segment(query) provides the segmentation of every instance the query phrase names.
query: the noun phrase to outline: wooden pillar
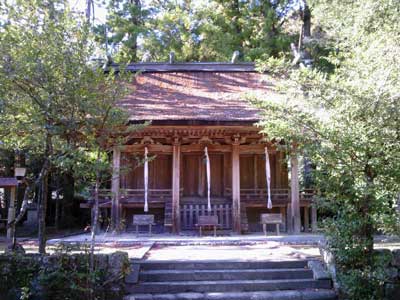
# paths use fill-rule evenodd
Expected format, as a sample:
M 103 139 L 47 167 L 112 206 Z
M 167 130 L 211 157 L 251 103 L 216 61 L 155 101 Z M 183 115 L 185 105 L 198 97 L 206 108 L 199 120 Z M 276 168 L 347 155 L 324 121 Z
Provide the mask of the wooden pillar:
M 180 169 L 181 151 L 181 147 L 179 143 L 174 143 L 173 147 L 172 178 L 172 217 L 173 227 L 172 229 L 174 233 L 180 233 Z
M 291 233 L 293 229 L 292 214 L 291 203 L 289 203 L 286 208 L 286 229 L 287 233 Z
M 10 200 L 9 205 L 7 218 L 7 222 L 8 224 L 11 223 L 15 220 L 15 213 L 16 193 L 16 187 L 14 186 L 13 185 L 10 189 Z M 7 230 L 7 245 L 11 245 L 13 242 L 14 233 L 15 225 L 14 226 L 10 226 Z
M 240 202 L 240 160 L 239 143 L 233 143 L 232 146 L 232 202 L 232 212 L 233 230 L 240 235 L 241 231 L 241 225 Z
M 291 187 L 291 212 L 293 229 L 293 233 L 300 233 L 301 229 L 301 219 L 300 210 L 299 187 L 299 175 L 298 162 L 298 158 L 296 154 L 292 154 L 291 157 L 291 179 L 290 183 Z
M 317 223 L 317 209 L 314 203 L 311 207 L 311 222 L 312 232 L 316 232 L 318 228 Z
M 283 219 L 282 230 L 282 231 L 286 232 L 287 228 L 286 224 L 287 214 L 286 216 L 286 211 L 285 207 L 281 207 L 279 208 Z
M 308 206 L 304 206 L 304 230 L 305 232 L 309 232 L 310 218 L 309 213 L 310 207 Z
M 113 162 L 112 187 L 111 187 L 113 198 L 112 197 L 111 214 L 111 220 L 113 230 L 118 232 L 120 228 L 121 222 L 121 218 L 120 195 L 120 161 L 121 153 L 119 147 L 113 147 Z

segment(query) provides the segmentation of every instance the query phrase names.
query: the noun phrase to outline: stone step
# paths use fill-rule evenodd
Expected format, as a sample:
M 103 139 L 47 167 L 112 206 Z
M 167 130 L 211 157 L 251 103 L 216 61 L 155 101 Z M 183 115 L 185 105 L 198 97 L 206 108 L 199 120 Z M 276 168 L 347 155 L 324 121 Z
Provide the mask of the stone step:
M 136 261 L 132 261 L 132 264 L 139 263 L 142 270 L 219 270 L 223 269 L 227 270 L 238 269 L 276 269 L 307 268 L 307 260 L 294 260 L 292 261 Z
M 190 293 L 168 294 L 138 294 L 125 296 L 124 300 L 197 300 L 250 300 L 248 299 L 257 300 L 336 300 L 337 298 L 335 292 L 331 290 L 321 289 L 317 290 L 313 289 L 301 290 L 295 291 L 291 290 L 271 291 L 238 292 L 214 293 Z
M 225 269 L 217 270 L 147 270 L 140 272 L 139 280 L 145 282 L 154 281 L 152 282 L 169 281 L 208 281 L 212 280 L 216 281 L 221 280 L 255 280 L 292 279 L 313 279 L 313 272 L 310 270 L 301 268 L 297 269 L 291 268 L 293 269 L 241 269 L 229 270 Z
M 126 285 L 126 293 L 181 293 L 192 292 L 205 293 L 218 292 L 222 293 L 231 292 L 266 291 L 275 290 L 291 290 L 314 289 L 327 289 L 331 288 L 331 280 L 292 279 L 290 280 L 245 280 L 211 281 L 182 281 L 178 282 L 174 281 L 154 282 L 141 282 L 135 285 Z

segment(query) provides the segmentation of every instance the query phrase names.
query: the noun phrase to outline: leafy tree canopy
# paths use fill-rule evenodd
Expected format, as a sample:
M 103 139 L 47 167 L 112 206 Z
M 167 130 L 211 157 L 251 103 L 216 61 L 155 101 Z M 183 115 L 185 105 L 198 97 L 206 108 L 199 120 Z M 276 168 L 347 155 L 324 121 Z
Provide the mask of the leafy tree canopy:
M 399 220 L 395 210 L 400 188 L 400 109 L 398 104 L 400 95 L 400 28 L 397 19 L 400 9 L 400 2 L 390 0 L 372 1 L 334 1 L 317 0 L 308 2 L 313 13 L 314 33 L 304 46 L 313 53 L 315 61 L 314 68 L 277 68 L 284 81 L 282 85 L 283 99 L 255 100 L 257 104 L 265 110 L 265 118 L 261 125 L 268 136 L 284 140 L 292 152 L 296 150 L 306 156 L 315 167 L 314 178 L 321 208 L 332 217 L 325 220 L 324 225 L 328 240 L 328 245 L 337 257 L 340 279 L 351 299 L 381 299 L 379 285 L 383 282 L 384 272 L 373 254 L 373 234 L 378 231 L 389 233 L 399 233 Z M 276 61 L 267 60 L 259 66 L 263 69 L 271 67 Z M 279 62 L 287 66 L 287 62 Z
M 44 252 L 44 234 L 47 198 L 48 198 L 48 174 L 56 171 L 61 173 L 73 170 L 76 177 L 89 183 L 104 166 L 100 158 L 107 158 L 104 151 L 109 150 L 110 141 L 121 126 L 127 124 L 127 116 L 115 103 L 129 91 L 128 78 L 121 72 L 117 75 L 113 72 L 108 72 L 91 61 L 93 54 L 93 40 L 86 22 L 82 17 L 70 11 L 67 1 L 61 0 L 17 0 L 5 2 L 0 11 L 6 21 L 0 29 L 0 97 L 1 101 L 0 130 L 1 147 L 12 150 L 17 149 L 24 151 L 31 156 L 39 156 L 41 164 L 40 170 L 32 173 L 33 179 L 40 187 L 42 197 L 40 202 L 40 250 Z M 93 151 L 101 153 L 96 157 L 92 156 Z
M 234 51 L 239 50 L 242 56 L 242 60 L 251 61 L 261 57 L 276 56 L 289 50 L 289 44 L 298 34 L 285 25 L 295 20 L 292 13 L 300 8 L 299 1 L 273 1 L 267 0 L 257 1 L 224 0 L 202 1 L 169 1 L 150 0 L 146 1 L 132 0 L 111 0 L 107 2 L 108 12 L 106 24 L 98 26 L 95 30 L 101 43 L 106 43 L 114 49 L 114 58 L 119 61 L 131 62 L 141 60 L 144 54 L 150 55 L 152 61 L 167 61 L 171 50 L 175 53 L 177 61 L 229 61 Z M 104 32 L 108 32 L 107 39 Z

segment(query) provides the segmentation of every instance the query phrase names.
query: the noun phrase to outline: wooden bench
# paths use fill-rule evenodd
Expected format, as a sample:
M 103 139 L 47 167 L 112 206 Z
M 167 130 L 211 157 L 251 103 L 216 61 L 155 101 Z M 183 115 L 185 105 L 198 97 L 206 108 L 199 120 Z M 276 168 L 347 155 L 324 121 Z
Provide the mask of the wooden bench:
M 199 235 L 202 236 L 202 228 L 205 227 L 213 227 L 214 235 L 215 238 L 216 236 L 216 229 L 219 224 L 218 223 L 218 216 L 214 215 L 215 216 L 206 216 L 202 215 L 204 216 L 198 216 L 198 222 L 195 226 L 199 227 Z
M 279 225 L 284 223 L 283 222 L 282 214 L 278 213 L 268 213 L 266 214 L 261 214 L 260 218 L 260 222 L 263 226 L 263 230 L 265 237 L 267 234 L 267 224 L 276 224 L 276 228 L 277 234 L 278 236 L 280 234 Z
M 151 236 L 152 232 L 152 226 L 155 225 L 154 220 L 154 215 L 133 215 L 133 225 L 136 226 L 136 234 L 138 234 L 139 225 L 140 226 L 149 226 L 149 233 Z

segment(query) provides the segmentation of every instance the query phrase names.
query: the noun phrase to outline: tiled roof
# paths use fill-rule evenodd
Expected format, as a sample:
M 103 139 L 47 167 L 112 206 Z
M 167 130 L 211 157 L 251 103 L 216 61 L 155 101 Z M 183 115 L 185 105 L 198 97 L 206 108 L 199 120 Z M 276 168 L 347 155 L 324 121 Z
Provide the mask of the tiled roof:
M 234 71 L 214 71 L 210 70 L 196 71 L 147 71 L 137 75 L 134 81 L 135 90 L 128 96 L 120 102 L 120 106 L 128 110 L 131 121 L 156 120 L 167 120 L 230 121 L 257 121 L 259 117 L 259 111 L 250 105 L 247 99 L 249 95 L 270 96 L 274 91 L 274 87 L 267 75 L 246 70 Z

